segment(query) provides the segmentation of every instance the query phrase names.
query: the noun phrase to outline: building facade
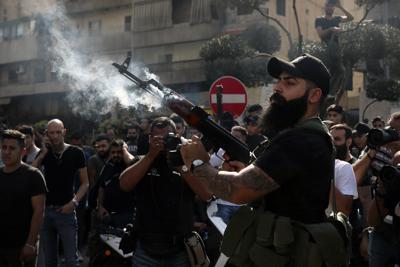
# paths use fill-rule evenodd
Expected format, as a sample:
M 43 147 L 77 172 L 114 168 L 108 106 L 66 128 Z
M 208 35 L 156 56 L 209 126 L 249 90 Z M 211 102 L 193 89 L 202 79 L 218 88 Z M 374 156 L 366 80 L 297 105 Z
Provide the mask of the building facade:
M 141 62 L 160 78 L 162 83 L 184 94 L 196 104 L 208 106 L 208 86 L 205 75 L 205 64 L 199 54 L 201 46 L 211 38 L 228 33 L 239 33 L 252 24 L 265 22 L 266 18 L 256 11 L 244 7 L 228 8 L 218 6 L 217 1 L 207 0 L 66 0 L 41 0 L 37 1 L 3 0 L 0 4 L 0 116 L 7 117 L 14 123 L 22 120 L 33 121 L 43 117 L 69 114 L 68 105 L 65 100 L 65 96 L 71 89 L 71 84 L 60 78 L 50 56 L 47 38 L 49 33 L 43 28 L 37 15 L 49 9 L 58 2 L 65 4 L 65 12 L 71 24 L 79 34 L 79 38 L 72 41 L 75 48 L 89 57 L 96 58 L 106 57 L 121 62 L 129 54 L 135 62 Z M 290 32 L 290 39 L 279 27 L 282 41 L 281 49 L 277 54 L 286 58 L 290 44 L 289 39 L 294 43 L 299 37 L 291 0 L 271 0 L 264 3 L 261 7 L 263 13 L 276 19 Z M 314 20 L 323 13 L 324 0 L 297 1 L 297 10 L 303 39 L 319 40 L 314 27 Z M 259 89 L 249 91 L 249 103 L 260 102 L 260 95 L 264 95 Z M 360 14 L 360 10 L 346 0 L 345 7 L 352 12 Z M 269 20 L 272 25 L 277 26 L 273 21 Z

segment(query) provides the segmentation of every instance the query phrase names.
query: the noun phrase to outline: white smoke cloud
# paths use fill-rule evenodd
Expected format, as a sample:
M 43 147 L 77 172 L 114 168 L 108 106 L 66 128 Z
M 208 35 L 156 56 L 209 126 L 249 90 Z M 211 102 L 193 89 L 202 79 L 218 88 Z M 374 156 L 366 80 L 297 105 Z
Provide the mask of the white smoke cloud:
M 113 61 L 123 61 L 125 58 L 108 58 L 100 55 L 92 54 L 85 54 L 82 50 L 84 43 L 82 43 L 83 38 L 66 15 L 65 8 L 62 3 L 52 3 L 48 0 L 41 0 L 42 4 L 46 5 L 38 15 L 43 21 L 44 28 L 47 32 L 48 38 L 45 46 L 48 46 L 50 59 L 54 61 L 58 74 L 62 81 L 67 83 L 71 91 L 68 95 L 69 104 L 73 112 L 77 113 L 85 117 L 91 117 L 109 112 L 115 107 L 116 103 L 120 104 L 124 107 L 135 107 L 139 104 L 147 106 L 151 110 L 161 107 L 161 100 L 145 92 L 141 89 L 133 87 L 131 82 L 120 74 L 112 65 Z M 152 78 L 157 80 L 157 77 L 149 72 L 145 67 L 138 64 L 132 63 L 129 68 L 130 71 L 142 79 L 147 80 Z

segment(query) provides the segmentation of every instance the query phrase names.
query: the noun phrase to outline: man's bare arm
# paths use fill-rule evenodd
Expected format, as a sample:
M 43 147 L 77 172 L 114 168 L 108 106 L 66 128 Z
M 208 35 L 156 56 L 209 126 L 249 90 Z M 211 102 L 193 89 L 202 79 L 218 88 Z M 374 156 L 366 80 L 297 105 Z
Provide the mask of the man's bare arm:
M 194 175 L 200 179 L 207 187 L 212 192 L 217 196 L 231 202 L 241 204 L 251 202 L 264 195 L 279 188 L 279 185 L 274 180 L 258 167 L 254 165 L 250 165 L 239 172 L 233 172 L 219 171 L 215 169 L 208 163 L 194 169 Z
M 338 1 L 338 3 L 337 7 L 343 12 L 345 16 L 341 16 L 341 21 L 342 23 L 346 22 L 350 22 L 354 20 L 354 18 L 350 12 L 348 12 Z

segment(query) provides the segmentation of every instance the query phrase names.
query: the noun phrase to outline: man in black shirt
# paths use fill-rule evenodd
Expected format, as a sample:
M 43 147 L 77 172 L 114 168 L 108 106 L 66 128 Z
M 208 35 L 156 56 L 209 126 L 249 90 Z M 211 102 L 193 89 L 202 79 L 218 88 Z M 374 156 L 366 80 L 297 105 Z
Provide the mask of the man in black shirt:
M 42 245 L 46 262 L 46 267 L 57 267 L 58 236 L 63 244 L 67 267 L 79 266 L 77 250 L 77 222 L 75 208 L 79 205 L 79 201 L 84 197 L 89 186 L 84 154 L 80 148 L 64 143 L 64 138 L 66 131 L 62 122 L 56 118 L 48 122 L 46 134 L 41 150 L 32 166 L 44 168 L 44 175 L 49 191 L 46 197 L 46 205 L 45 216 L 41 234 Z M 74 195 L 74 176 L 78 171 L 80 178 L 80 185 L 78 191 Z
M 142 118 L 141 117 L 139 126 L 142 132 L 141 133 L 138 138 L 137 145 L 137 155 L 144 155 L 148 152 L 149 148 L 149 136 L 150 126 L 151 120 L 148 118 Z
M 315 22 L 315 27 L 319 36 L 323 42 L 329 44 L 332 40 L 336 43 L 338 43 L 338 38 L 336 34 L 340 32 L 339 23 L 349 22 L 354 19 L 352 15 L 346 10 L 341 5 L 339 0 L 328 0 L 325 5 L 325 15 L 316 19 Z M 344 13 L 344 16 L 333 16 L 334 11 L 336 6 L 338 8 Z
M 194 193 L 198 194 L 201 199 L 206 200 L 210 199 L 210 194 L 206 192 L 200 182 L 191 175 L 187 168 L 168 166 L 164 137 L 169 133 L 176 133 L 175 123 L 168 118 L 162 117 L 154 120 L 150 126 L 149 147 L 149 152 L 136 163 L 125 170 L 120 176 L 120 185 L 123 190 L 128 192 L 135 188 L 136 198 L 136 207 L 135 228 L 138 234 L 138 243 L 133 259 L 133 265 L 138 267 L 145 266 L 190 266 L 184 247 L 183 237 L 193 230 L 193 215 Z
M 138 125 L 134 124 L 135 125 L 129 125 L 127 128 L 126 139 L 126 143 L 128 147 L 128 152 L 132 155 L 137 155 L 138 145 L 138 140 L 140 129 Z
M 315 19 L 315 27 L 317 32 L 323 43 L 327 44 L 327 49 L 326 58 L 327 66 L 330 71 L 332 75 L 330 89 L 330 94 L 335 95 L 342 86 L 342 81 L 343 83 L 345 69 L 343 64 L 341 47 L 339 45 L 339 38 L 338 34 L 341 30 L 338 25 L 343 22 L 348 22 L 353 20 L 353 16 L 340 5 L 340 0 L 327 0 L 325 7 L 325 15 Z M 346 15 L 342 16 L 333 16 L 334 10 L 336 6 Z
M 0 192 L 0 213 L 2 217 L 0 221 L 0 266 L 27 267 L 31 267 L 36 266 L 37 243 L 39 235 L 39 231 L 42 224 L 44 208 L 46 188 L 42 174 L 39 170 L 22 162 L 22 156 L 24 153 L 24 135 L 18 131 L 12 130 L 5 130 L 2 137 L 1 155 L 5 166 L 0 169 L 0 179 L 1 183 Z
M 289 219 L 307 225 L 319 225 L 323 237 L 317 242 L 328 243 L 331 237 L 340 241 L 339 233 L 328 224 L 324 224 L 326 217 L 324 212 L 328 205 L 330 185 L 330 181 L 334 174 L 333 146 L 330 136 L 318 116 L 321 103 L 328 94 L 330 74 L 324 64 L 318 59 L 306 53 L 290 62 L 275 57 L 270 60 L 268 66 L 269 73 L 278 80 L 274 88 L 274 92 L 270 99 L 270 105 L 263 118 L 263 125 L 276 134 L 269 145 L 255 162 L 246 167 L 242 163 L 234 161 L 230 163 L 238 172 L 218 171 L 209 164 L 209 156 L 199 139 L 195 137 L 182 146 L 180 150 L 186 166 L 191 166 L 194 175 L 198 178 L 218 197 L 236 203 L 250 203 L 261 198 L 264 198 L 263 210 L 267 219 L 259 224 L 264 226 L 244 233 L 233 239 L 247 242 L 243 237 L 251 233 L 257 232 L 257 239 L 242 246 L 230 247 L 230 244 L 224 246 L 235 260 L 239 259 L 243 263 L 231 262 L 234 266 L 242 266 L 249 261 L 258 266 L 267 266 L 268 260 L 281 259 L 303 262 L 300 256 L 307 255 L 308 251 L 297 255 L 303 244 L 308 245 L 308 238 L 287 249 L 289 254 L 282 254 L 281 247 L 268 246 L 269 237 L 276 242 L 273 236 L 280 236 L 284 232 L 295 231 L 284 222 Z M 236 225 L 235 230 L 226 229 L 224 239 L 231 240 L 227 232 L 234 235 L 247 227 L 255 227 L 251 222 L 251 218 L 255 218 L 254 209 L 244 207 L 235 214 L 230 223 L 241 222 L 240 226 Z M 345 261 L 340 255 L 330 255 L 330 260 Z M 331 253 L 330 249 L 326 250 L 321 249 L 319 253 Z M 246 211 L 247 216 L 243 216 L 242 211 Z M 294 260 L 295 254 L 300 258 Z M 320 259 L 321 266 L 324 259 Z
M 100 185 L 98 197 L 98 217 L 104 222 L 113 227 L 122 228 L 132 221 L 134 213 L 135 201 L 133 192 L 125 192 L 120 189 L 119 180 L 120 175 L 132 161 L 134 157 L 128 152 L 122 139 L 112 140 L 110 147 L 110 153 L 111 157 L 101 172 L 100 177 Z

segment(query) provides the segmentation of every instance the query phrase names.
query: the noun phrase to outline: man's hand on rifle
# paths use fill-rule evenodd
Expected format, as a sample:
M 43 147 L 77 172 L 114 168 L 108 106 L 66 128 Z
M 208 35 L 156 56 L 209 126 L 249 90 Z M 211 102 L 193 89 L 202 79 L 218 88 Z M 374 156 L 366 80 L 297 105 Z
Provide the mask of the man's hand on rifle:
M 245 164 L 239 161 L 232 160 L 231 162 L 229 155 L 225 153 L 223 157 L 224 159 L 224 161 L 221 167 L 221 170 L 230 171 L 241 172 L 239 171 L 243 169 L 247 166 Z
M 182 143 L 180 150 L 181 155 L 184 162 L 187 167 L 190 167 L 193 161 L 197 159 L 199 159 L 206 163 L 210 162 L 209 161 L 209 155 L 206 150 L 199 137 L 195 136 L 192 136 L 192 139 L 188 139 L 187 142 Z

